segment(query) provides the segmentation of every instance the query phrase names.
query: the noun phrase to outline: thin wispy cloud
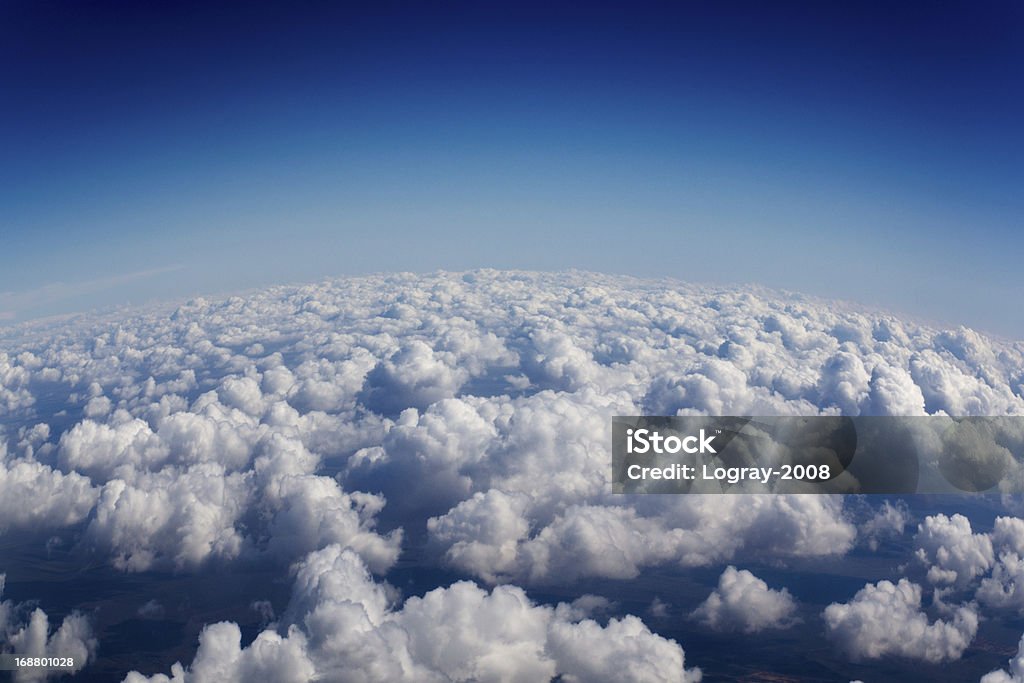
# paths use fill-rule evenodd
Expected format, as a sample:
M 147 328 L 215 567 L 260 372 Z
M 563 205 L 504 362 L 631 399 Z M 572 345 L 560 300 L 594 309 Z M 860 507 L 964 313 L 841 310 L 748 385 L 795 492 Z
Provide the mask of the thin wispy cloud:
M 17 291 L 0 291 L 0 321 L 11 321 L 33 317 L 33 313 L 41 308 L 49 307 L 85 295 L 110 290 L 145 279 L 182 270 L 185 266 L 178 264 L 137 271 L 70 283 L 61 281 L 52 282 L 35 288 Z

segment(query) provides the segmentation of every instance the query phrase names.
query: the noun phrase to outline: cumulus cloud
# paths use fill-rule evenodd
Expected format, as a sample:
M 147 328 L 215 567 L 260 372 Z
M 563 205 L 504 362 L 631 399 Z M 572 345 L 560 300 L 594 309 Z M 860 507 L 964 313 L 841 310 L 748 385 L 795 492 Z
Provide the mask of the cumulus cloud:
M 927 579 L 937 587 L 936 600 L 952 593 L 963 594 L 973 590 L 975 598 L 987 608 L 1006 609 L 1024 613 L 1024 519 L 1002 516 L 996 518 L 991 533 L 972 532 L 970 521 L 958 513 L 950 517 L 941 514 L 927 517 L 919 526 L 915 541 L 917 547 L 916 556 L 927 568 Z
M 836 305 L 748 288 L 702 287 L 598 275 L 482 272 L 376 276 L 270 289 L 221 301 L 194 300 L 176 308 L 7 329 L 0 361 L 0 518 L 7 529 L 68 529 L 67 539 L 125 571 L 196 571 L 208 564 L 270 560 L 283 567 L 328 547 L 346 548 L 377 574 L 394 566 L 402 549 L 426 547 L 424 562 L 436 562 L 488 584 L 569 582 L 584 577 L 629 579 L 654 566 L 707 566 L 755 558 L 771 562 L 844 555 L 859 537 L 870 546 L 908 523 L 898 507 L 884 506 L 858 527 L 843 498 L 825 496 L 614 496 L 608 482 L 609 417 L 616 414 L 889 415 L 1024 415 L 1023 349 L 961 329 L 944 332 Z M 1024 556 L 1024 547 L 973 532 L 956 518 L 935 516 L 919 526 L 915 545 L 934 585 L 963 587 L 990 577 L 981 602 L 1010 605 L 1015 576 L 1010 552 Z M 231 625 L 211 625 L 189 672 L 268 673 L 276 660 L 321 671 L 329 660 L 310 612 L 295 609 L 288 630 L 272 631 L 244 648 Z M 638 634 L 636 657 L 654 642 L 629 618 L 602 625 L 561 617 L 566 637 L 556 635 L 547 616 L 543 637 L 508 642 L 544 642 L 536 666 L 592 681 L 600 673 L 573 659 L 572 643 L 604 638 L 609 632 Z M 461 671 L 412 652 L 413 640 L 393 641 L 406 610 L 392 607 L 365 631 L 429 673 Z M 507 599 L 506 587 L 486 591 L 473 584 L 441 594 L 445 606 L 473 593 L 482 604 Z M 339 602 L 337 616 L 326 606 L 316 618 L 360 620 Z
M 29 386 L 33 372 L 38 370 L 36 357 L 30 353 L 26 352 L 13 360 L 7 353 L 0 352 L 0 415 L 15 413 L 21 410 L 28 408 L 34 404 L 35 399 Z
M 124 570 L 141 571 L 157 566 L 171 565 L 179 569 L 198 565 L 210 557 L 235 558 L 241 552 L 244 540 L 235 525 L 245 505 L 245 487 L 239 475 L 226 476 L 220 465 L 196 465 L 181 473 L 167 471 L 141 477 L 133 486 L 118 478 L 105 485 L 87 532 L 88 538 L 99 547 L 110 550 L 114 566 Z
M 31 459 L 9 457 L 5 443 L 0 437 L 0 532 L 12 529 L 45 529 L 59 528 L 76 524 L 85 518 L 98 500 L 99 493 L 88 478 L 75 472 L 64 473 L 47 465 Z
M 717 587 L 699 607 L 690 616 L 716 631 L 741 631 L 745 633 L 752 633 L 766 629 L 790 627 L 795 622 L 796 603 L 786 588 L 779 590 L 770 589 L 765 582 L 746 570 L 738 570 L 733 566 L 728 566 L 720 577 Z
M 205 463 L 183 468 L 165 468 L 155 472 L 136 472 L 130 481 L 115 478 L 104 485 L 85 536 L 95 546 L 109 550 L 114 566 L 129 571 L 142 571 L 155 567 L 194 568 L 211 559 L 233 560 L 244 552 L 257 553 L 255 534 L 244 535 L 242 526 L 268 538 L 260 543 L 263 552 L 289 559 L 327 544 L 341 542 L 359 550 L 377 571 L 384 571 L 396 561 L 402 533 L 397 530 L 383 537 L 374 531 L 374 517 L 386 503 L 380 496 L 362 493 L 345 493 L 334 478 L 312 474 L 318 460 L 297 441 L 272 437 L 262 444 L 251 472 L 228 472 L 221 464 Z M 243 518 L 254 507 L 260 516 L 244 526 Z
M 95 658 L 98 642 L 94 635 L 89 619 L 81 613 L 73 612 L 65 617 L 57 628 L 52 629 L 48 615 L 41 608 L 30 609 L 28 605 L 16 604 L 9 600 L 0 600 L 0 652 L 30 657 L 48 657 L 71 658 L 75 666 L 60 670 L 24 668 L 14 671 L 14 681 L 27 683 L 78 672 Z M 0 597 L 2 599 L 6 576 L 0 573 Z
M 859 536 L 872 551 L 877 550 L 880 540 L 889 537 L 894 537 L 902 535 L 910 519 L 908 507 L 904 502 L 899 501 L 895 504 L 885 500 L 882 505 L 873 511 L 872 516 L 859 526 L 858 532 Z
M 310 554 L 297 565 L 287 625 L 280 631 L 265 630 L 243 648 L 239 626 L 228 621 L 208 626 L 201 633 L 196 657 L 188 669 L 176 663 L 169 677 L 160 673 L 148 678 L 136 671 L 128 675 L 126 683 L 272 680 L 299 682 L 314 678 L 357 681 L 539 681 L 559 676 L 565 681 L 667 681 L 689 683 L 701 680 L 700 670 L 686 669 L 683 650 L 677 643 L 654 634 L 637 617 L 611 618 L 605 626 L 582 616 L 578 606 L 562 604 L 555 607 L 534 604 L 520 587 L 500 586 L 488 591 L 471 582 L 460 582 L 396 604 L 392 587 L 373 581 L 359 555 L 336 544 Z
M 995 522 L 991 537 L 997 558 L 993 566 L 991 574 L 981 580 L 976 596 L 984 604 L 992 607 L 1013 609 L 1024 613 L 1024 520 L 1011 517 L 998 517 Z
M 976 594 L 979 601 L 988 606 L 1015 609 L 1019 611 L 1024 611 L 1024 559 L 1016 553 L 1007 553 L 1000 556 L 993 569 L 992 574 L 982 580 Z
M 433 539 L 448 547 L 445 557 L 452 564 L 490 581 L 509 577 L 534 581 L 565 580 L 585 576 L 633 578 L 645 567 L 668 563 L 684 566 L 706 566 L 742 555 L 776 558 L 839 555 L 850 549 L 856 534 L 855 527 L 844 518 L 839 497 L 785 496 L 687 496 L 652 504 L 650 514 L 624 505 L 572 505 L 534 535 L 529 535 L 529 499 L 525 494 L 515 497 L 493 490 L 460 503 L 446 515 L 427 522 Z
M 52 486 L 80 485 L 61 523 L 69 527 L 87 516 L 90 502 L 100 520 L 84 538 L 105 548 L 120 567 L 193 566 L 205 557 L 231 559 L 266 550 L 276 530 L 309 525 L 294 544 L 277 541 L 275 552 L 292 557 L 343 537 L 355 538 L 352 515 L 301 513 L 302 498 L 335 497 L 328 509 L 359 508 L 344 497 L 359 491 L 382 496 L 390 523 L 405 526 L 410 516 L 427 517 L 431 542 L 451 564 L 489 581 L 499 577 L 543 580 L 562 568 L 557 544 L 569 540 L 588 553 L 581 512 L 600 509 L 601 532 L 623 541 L 617 559 L 583 562 L 576 575 L 627 576 L 658 563 L 704 564 L 754 553 L 807 555 L 840 553 L 849 548 L 852 529 L 839 504 L 753 503 L 752 521 L 791 530 L 793 535 L 773 549 L 739 523 L 720 525 L 732 502 L 624 502 L 608 496 L 605 468 L 608 416 L 638 412 L 772 414 L 923 414 L 926 410 L 981 414 L 1022 414 L 1024 402 L 1012 386 L 1023 362 L 1020 350 L 963 330 L 945 333 L 813 301 L 756 291 L 660 284 L 598 275 L 480 272 L 463 274 L 402 275 L 333 281 L 212 302 L 198 299 L 167 313 L 26 328 L 0 359 L 0 412 L 18 420 L 31 419 L 39 392 L 61 396 L 68 416 L 18 467 L 19 476 L 50 477 Z M 296 477 L 314 477 L 333 458 L 339 490 L 313 478 L 272 485 L 256 463 L 267 448 L 283 439 L 302 444 L 312 464 Z M 157 487 L 152 524 L 134 534 L 116 515 Z M 172 479 L 204 479 L 225 497 L 206 502 L 175 494 Z M 476 537 L 466 521 L 489 511 L 500 516 L 501 538 Z M 700 551 L 699 540 L 728 548 L 724 552 Z M 168 538 L 157 543 L 138 540 L 143 532 Z M 192 503 L 207 507 L 201 516 L 188 513 Z M 514 499 L 515 514 L 496 502 Z M 209 466 L 223 468 L 219 484 Z M 721 527 L 723 539 L 704 530 Z M 160 524 L 177 525 L 162 535 Z
M 849 603 L 834 603 L 828 606 L 823 613 L 828 634 L 842 650 L 855 659 L 876 659 L 887 656 L 897 656 L 934 663 L 959 659 L 977 633 L 979 617 L 973 606 L 967 605 L 954 609 L 951 619 L 930 621 L 921 606 L 922 591 L 920 586 L 905 579 L 901 579 L 895 584 L 887 580 L 865 585 Z
M 918 559 L 928 567 L 928 581 L 936 585 L 964 584 L 987 571 L 993 565 L 994 555 L 991 537 L 987 534 L 973 533 L 970 522 L 965 516 L 958 514 L 948 517 L 943 514 L 929 516 L 919 525 L 915 540 Z
M 367 376 L 361 400 L 366 406 L 379 412 L 396 413 L 409 407 L 422 409 L 444 398 L 451 398 L 469 375 L 464 369 L 456 367 L 437 356 L 432 348 L 422 341 L 414 340 L 377 365 Z

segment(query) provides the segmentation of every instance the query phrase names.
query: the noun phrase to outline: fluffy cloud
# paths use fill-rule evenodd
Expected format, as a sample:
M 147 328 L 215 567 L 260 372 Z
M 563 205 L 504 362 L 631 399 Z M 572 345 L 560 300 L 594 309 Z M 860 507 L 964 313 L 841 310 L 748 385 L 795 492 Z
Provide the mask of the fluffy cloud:
M 968 605 L 955 609 L 951 619 L 931 621 L 921 607 L 922 590 L 920 586 L 902 578 L 896 585 L 887 580 L 865 585 L 849 603 L 833 603 L 826 608 L 823 614 L 829 636 L 854 659 L 876 659 L 886 656 L 898 656 L 934 663 L 958 659 L 976 635 L 979 617 L 975 609 Z
M 928 566 L 928 581 L 939 585 L 958 584 L 962 585 L 987 571 L 993 565 L 994 555 L 991 537 L 986 534 L 977 534 L 972 532 L 970 521 L 962 515 L 956 513 L 951 517 L 941 514 L 927 517 L 919 526 L 915 541 L 919 560 Z
M 51 677 L 58 677 L 79 671 L 95 658 L 98 642 L 93 634 L 92 627 L 87 617 L 77 612 L 67 615 L 55 630 L 51 630 L 49 616 L 40 608 L 29 609 L 27 605 L 19 605 L 8 600 L 0 602 L 0 652 L 30 657 L 49 657 L 72 658 L 75 666 L 63 670 L 21 669 L 15 672 L 14 680 L 20 682 L 41 681 Z M 2 597 L 6 576 L 0 573 L 0 599 Z M 21 618 L 27 613 L 27 619 Z
M 880 540 L 887 537 L 895 537 L 903 534 L 910 517 L 907 505 L 901 501 L 894 504 L 886 500 L 880 507 L 874 510 L 870 518 L 860 525 L 858 531 L 859 536 L 872 551 L 877 550 Z
M 7 353 L 0 353 L 0 416 L 28 408 L 34 403 L 34 397 L 30 389 L 29 384 L 33 370 L 38 370 L 38 359 L 30 353 L 26 352 L 15 359 L 11 359 Z
M 529 536 L 529 499 L 525 493 L 514 496 L 493 489 L 461 503 L 446 515 L 427 521 L 432 538 L 447 549 L 445 556 L 449 563 L 491 581 L 513 578 L 535 581 L 568 580 L 583 576 L 633 578 L 645 567 L 671 562 L 684 566 L 704 566 L 730 559 L 741 553 L 764 557 L 792 557 L 842 554 L 851 547 L 856 527 L 844 520 L 838 498 L 790 496 L 691 496 L 654 506 L 650 517 L 623 505 L 579 505 L 568 508 L 533 536 Z
M 1016 553 L 1008 553 L 1001 556 L 994 566 L 991 576 L 982 579 L 976 595 L 983 604 L 994 607 L 1009 608 L 1024 612 L 1024 560 Z
M 959 513 L 949 517 L 941 514 L 927 517 L 919 527 L 915 539 L 918 559 L 927 567 L 927 579 L 937 586 L 937 600 L 947 594 L 974 590 L 974 597 L 982 604 L 990 608 L 1015 610 L 1024 613 L 1024 520 L 1013 517 L 997 517 L 990 533 L 973 532 L 969 521 Z
M 728 566 L 720 577 L 717 587 L 709 596 L 690 616 L 715 630 L 724 631 L 738 630 L 749 634 L 771 628 L 786 628 L 794 623 L 793 615 L 796 610 L 796 603 L 786 589 L 778 590 L 770 589 L 765 582 L 746 570 L 738 570 L 733 566 Z
M 1024 613 L 1024 559 L 1024 520 L 1010 517 L 997 517 L 991 536 L 997 557 L 990 576 L 982 579 L 976 594 L 980 602 L 993 607 L 1014 609 Z
M 343 543 L 358 550 L 376 571 L 385 571 L 397 560 L 401 531 L 381 536 L 374 531 L 375 516 L 386 503 L 379 495 L 344 492 L 334 478 L 312 474 L 319 462 L 300 442 L 276 436 L 262 443 L 251 472 L 228 472 L 219 464 L 205 463 L 183 468 L 165 468 L 155 472 L 136 472 L 130 482 L 117 478 L 106 482 L 85 533 L 87 541 L 110 552 L 115 567 L 138 572 L 167 565 L 179 569 L 196 567 L 211 559 L 229 560 L 261 551 L 287 560 L 330 543 Z M 259 510 L 259 516 L 242 524 L 251 509 Z
M 908 523 L 898 507 L 855 516 L 840 496 L 616 496 L 609 492 L 607 448 L 611 415 L 650 412 L 674 414 L 1024 415 L 1022 348 L 962 330 L 944 332 L 819 301 L 747 288 L 698 287 L 598 275 L 480 272 L 377 276 L 278 288 L 215 302 L 198 299 L 174 308 L 9 329 L 0 359 L 0 414 L 4 427 L 0 464 L 0 520 L 6 528 L 66 529 L 65 536 L 125 571 L 195 571 L 207 564 L 270 560 L 282 567 L 332 547 L 346 548 L 377 574 L 393 567 L 407 538 L 433 561 L 489 584 L 570 582 L 583 576 L 628 579 L 654 566 L 707 566 L 755 558 L 773 562 L 846 554 L 859 536 L 869 546 Z M 499 672 L 484 653 L 448 664 L 418 653 L 405 625 L 420 603 L 388 604 L 377 621 L 362 622 L 368 601 L 328 600 L 294 611 L 284 630 L 270 630 L 246 648 L 231 623 L 208 627 L 189 676 L 270 674 L 276 662 L 289 662 L 295 671 L 330 671 L 329 623 L 357 624 L 361 640 L 336 661 L 356 661 L 359 646 L 407 654 L 354 666 L 372 680 L 400 670 L 446 676 L 464 666 Z M 917 548 L 934 584 L 961 588 L 988 579 L 979 601 L 1013 607 L 1017 579 L 1011 554 L 1024 555 L 1008 522 L 989 535 L 975 533 L 956 518 L 934 516 L 918 527 Z M 600 639 L 635 633 L 635 658 L 653 647 L 674 663 L 664 644 L 629 617 L 604 624 L 561 618 L 524 598 L 524 623 L 544 622 L 543 635 L 508 635 L 513 659 L 584 680 L 598 679 L 602 665 L 594 654 L 574 659 L 573 642 L 603 653 Z M 460 604 L 504 604 L 513 589 L 455 585 L 439 593 L 443 618 L 461 618 Z
M 468 377 L 468 372 L 447 362 L 437 356 L 431 347 L 419 340 L 414 340 L 378 365 L 366 376 L 366 384 L 360 400 L 369 408 L 378 412 L 395 413 L 410 407 L 422 409 L 442 399 L 452 397 Z
M 87 516 L 97 501 L 99 494 L 88 478 L 75 472 L 65 473 L 32 459 L 9 457 L 5 442 L 0 438 L 0 532 L 12 529 L 54 529 L 77 524 Z
M 346 508 L 345 496 L 360 490 L 382 496 L 390 523 L 407 527 L 410 517 L 431 518 L 431 542 L 450 563 L 489 581 L 499 576 L 543 580 L 562 566 L 556 544 L 570 540 L 587 552 L 587 533 L 607 533 L 623 541 L 618 560 L 584 562 L 577 575 L 626 576 L 657 563 L 706 564 L 751 552 L 805 555 L 845 552 L 852 529 L 839 504 L 755 503 L 751 520 L 792 530 L 789 542 L 770 548 L 740 523 L 721 525 L 731 501 L 629 502 L 608 496 L 605 468 L 608 416 L 618 413 L 913 414 L 942 410 L 971 414 L 1024 414 L 1024 401 L 1013 388 L 1023 362 L 1020 350 L 963 330 L 941 332 L 813 301 L 755 291 L 662 284 L 595 275 L 480 272 L 463 274 L 381 276 L 270 290 L 217 303 L 198 299 L 169 312 L 24 329 L 0 360 L 1 410 L 15 420 L 48 424 L 55 397 L 67 416 L 19 467 L 19 476 L 50 477 L 52 486 L 91 483 L 91 491 L 61 497 L 76 502 L 62 524 L 76 524 L 90 501 L 102 519 L 85 538 L 102 545 L 123 568 L 152 566 L 146 556 L 183 568 L 205 557 L 228 559 L 245 555 L 250 544 L 264 551 L 274 528 L 246 533 L 269 510 L 279 530 L 302 522 L 335 531 L 297 534 L 307 540 L 276 550 L 293 556 L 342 537 L 343 522 L 301 513 L 301 497 L 338 496 L 332 510 Z M 256 461 L 269 443 L 282 439 L 300 442 L 315 462 L 299 476 L 315 476 L 329 462 L 341 489 L 313 480 L 288 483 L 289 501 L 257 471 Z M 115 513 L 157 486 L 163 489 L 152 519 L 177 525 L 162 548 L 133 547 Z M 213 477 L 206 465 L 222 468 L 223 503 L 194 501 L 207 512 L 190 516 L 188 496 L 174 496 L 171 479 Z M 465 520 L 494 509 L 501 538 L 476 537 Z M 580 512 L 599 509 L 604 530 L 586 529 Z M 502 506 L 479 507 L 478 496 L 490 504 L 504 496 L 515 500 L 516 520 Z M 728 548 L 721 552 L 700 551 L 698 541 Z M 704 530 L 720 527 L 723 539 Z M 803 523 L 812 517 L 821 533 Z
M 94 544 L 110 551 L 114 565 L 123 570 L 140 571 L 163 565 L 172 565 L 179 569 L 198 565 L 210 557 L 235 558 L 241 551 L 244 539 L 234 526 L 245 505 L 245 492 L 240 475 L 226 476 L 220 465 L 198 465 L 182 473 L 167 471 L 142 477 L 133 486 L 119 479 L 106 483 L 86 534 Z
M 684 651 L 674 642 L 653 634 L 637 617 L 611 618 L 605 626 L 581 616 L 577 608 L 564 604 L 554 607 L 534 604 L 520 588 L 505 585 L 487 591 L 470 582 L 461 582 L 411 598 L 396 607 L 393 588 L 373 581 L 358 555 L 335 544 L 310 554 L 297 567 L 287 626 L 261 632 L 251 644 L 242 648 L 240 628 L 229 621 L 207 626 L 200 636 L 199 648 L 191 667 L 173 666 L 170 677 L 160 674 L 148 678 L 134 671 L 126 679 L 126 683 L 272 680 L 297 682 L 317 678 L 363 682 L 380 681 L 543 681 L 558 676 L 567 681 L 663 681 L 690 683 L 701 680 L 700 670 L 684 668 Z

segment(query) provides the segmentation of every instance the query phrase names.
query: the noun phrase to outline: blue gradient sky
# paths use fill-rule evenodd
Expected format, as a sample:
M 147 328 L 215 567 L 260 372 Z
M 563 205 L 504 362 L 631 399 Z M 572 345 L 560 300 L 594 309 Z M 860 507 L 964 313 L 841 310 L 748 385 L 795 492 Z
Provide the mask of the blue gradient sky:
M 791 3 L 503 4 L 275 3 L 20 2 L 0 3 L 0 319 L 15 320 L 90 307 L 375 271 L 473 268 L 586 269 L 724 283 L 751 282 L 864 303 L 1024 339 L 1024 190 L 1024 6 L 1017 2 L 878 4 Z

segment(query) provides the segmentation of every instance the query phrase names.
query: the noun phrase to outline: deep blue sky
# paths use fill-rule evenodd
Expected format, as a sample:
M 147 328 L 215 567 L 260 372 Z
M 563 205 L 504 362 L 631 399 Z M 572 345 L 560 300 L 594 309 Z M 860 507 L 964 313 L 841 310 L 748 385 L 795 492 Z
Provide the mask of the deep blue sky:
M 0 317 L 18 319 L 87 307 L 374 271 L 511 267 L 537 269 L 579 268 L 722 283 L 751 282 L 851 300 L 1024 339 L 1024 131 L 1024 5 L 1018 2 L 824 3 L 436 3 L 400 4 L 111 2 L 18 0 L 0 3 Z

